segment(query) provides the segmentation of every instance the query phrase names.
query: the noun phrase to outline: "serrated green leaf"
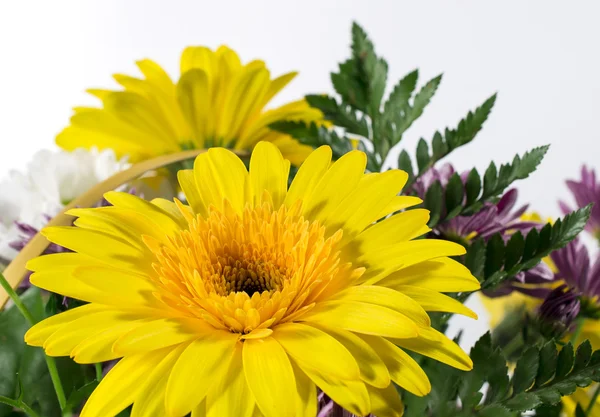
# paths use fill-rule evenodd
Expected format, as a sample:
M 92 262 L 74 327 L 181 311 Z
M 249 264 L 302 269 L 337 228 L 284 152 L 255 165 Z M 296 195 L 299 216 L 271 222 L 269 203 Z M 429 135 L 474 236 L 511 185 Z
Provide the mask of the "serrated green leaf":
M 420 173 L 421 172 L 427 169 L 430 159 L 428 145 L 426 141 L 422 137 L 418 143 L 416 155 L 417 165 Z
M 488 242 L 486 250 L 485 276 L 490 276 L 501 269 L 503 265 L 505 253 L 505 248 L 504 243 L 502 237 L 498 234 L 492 236 Z
M 448 153 L 448 147 L 444 141 L 442 135 L 438 132 L 436 132 L 432 140 L 432 152 L 434 160 L 438 160 Z
M 510 269 L 518 263 L 522 256 L 525 244 L 525 240 L 523 236 L 520 231 L 516 231 L 511 237 L 509 241 L 506 246 L 506 253 L 504 267 L 506 269 Z
M 590 361 L 592 354 L 592 347 L 589 341 L 590 340 L 586 340 L 578 346 L 575 356 L 573 371 L 577 371 L 586 367 Z
M 479 411 L 477 415 L 481 417 L 515 417 L 515 413 L 504 407 L 498 404 L 493 405 L 484 407 L 483 409 Z
M 527 234 L 525 241 L 525 245 L 523 251 L 523 259 L 529 259 L 533 257 L 537 251 L 539 244 L 539 233 L 536 228 L 532 228 Z
M 484 268 L 486 260 L 486 245 L 484 239 L 477 239 L 468 247 L 467 252 L 464 263 L 474 276 L 478 278 L 481 281 L 484 277 Z
M 485 172 L 483 182 L 483 196 L 490 196 L 494 195 L 494 190 L 496 189 L 497 177 L 497 172 L 496 165 L 492 161 Z
M 441 215 L 442 210 L 443 206 L 443 190 L 438 180 L 427 190 L 423 205 L 430 211 L 430 217 L 429 224 L 430 226 L 436 224 Z
M 396 143 L 399 141 L 402 135 L 413 123 L 416 120 L 422 115 L 424 110 L 437 90 L 442 79 L 442 75 L 439 75 L 426 83 L 415 96 L 412 105 L 407 108 L 403 116 L 396 124 L 396 132 L 397 138 Z
M 472 169 L 468 175 L 465 187 L 466 195 L 466 205 L 468 206 L 475 202 L 481 191 L 481 179 L 476 169 Z
M 473 111 L 468 113 L 466 117 L 460 121 L 454 133 L 447 140 L 451 150 L 471 142 L 482 128 L 484 123 L 487 119 L 496 101 L 496 93 L 489 98 L 480 106 Z
M 531 387 L 533 384 L 539 368 L 539 353 L 537 347 L 532 347 L 527 349 L 517 362 L 514 375 L 512 379 L 513 391 L 515 393 L 520 393 Z
M 514 397 L 504 402 L 504 405 L 509 409 L 514 411 L 518 411 L 522 412 L 535 409 L 538 406 L 542 404 L 541 400 L 536 394 L 527 392 L 521 392 Z
M 464 194 L 463 185 L 462 181 L 460 177 L 457 173 L 454 173 L 450 179 L 446 187 L 445 194 L 445 201 L 446 209 L 450 214 L 455 208 L 459 207 L 462 202 Z M 447 217 L 448 218 L 450 217 L 449 213 Z
M 570 342 L 563 346 L 558 355 L 557 361 L 556 378 L 561 378 L 566 376 L 570 372 L 573 367 L 574 361 L 574 351 L 573 346 Z
M 541 390 L 537 392 L 536 393 L 541 400 L 546 404 L 548 404 L 553 405 L 559 403 L 561 400 L 561 396 L 560 392 L 555 389 L 544 389 L 546 390 Z
M 388 120 L 393 120 L 400 115 L 400 112 L 407 107 L 417 84 L 418 78 L 418 70 L 414 70 L 399 81 L 394 88 L 384 106 L 384 117 Z
M 411 160 L 408 154 L 404 149 L 400 153 L 398 163 L 398 168 L 407 172 L 409 176 L 409 182 L 414 176 L 413 169 Z
M 554 341 L 550 341 L 543 346 L 540 351 L 539 360 L 538 373 L 536 377 L 536 386 L 541 386 L 550 380 L 554 375 L 556 371 L 557 363 L 557 353 Z

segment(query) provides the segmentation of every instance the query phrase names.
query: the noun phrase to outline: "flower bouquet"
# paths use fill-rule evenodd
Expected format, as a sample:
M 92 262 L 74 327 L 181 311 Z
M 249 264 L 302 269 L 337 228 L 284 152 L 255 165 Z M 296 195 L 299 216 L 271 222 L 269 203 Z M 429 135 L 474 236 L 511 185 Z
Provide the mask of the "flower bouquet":
M 61 151 L 37 153 L 27 170 L 12 173 L 2 182 L 0 200 L 0 256 L 4 265 L 0 280 L 0 417 L 111 417 L 115 416 L 228 417 L 438 416 L 442 417 L 599 416 L 600 353 L 592 351 L 600 345 L 600 261 L 592 262 L 579 232 L 600 236 L 600 209 L 589 204 L 600 200 L 600 188 L 593 171 L 584 168 L 581 182 L 568 182 L 578 206 L 573 212 L 563 202 L 564 218 L 545 220 L 517 204 L 517 191 L 510 186 L 534 173 L 549 148 L 545 146 L 526 151 L 499 167 L 493 161 L 485 171 L 456 169 L 440 161 L 475 139 L 491 112 L 497 96 L 491 96 L 456 125 L 419 141 L 416 151 L 401 148 L 403 135 L 425 110 L 441 82 L 441 75 L 419 86 L 419 71 L 411 72 L 387 90 L 387 64 L 359 25 L 352 25 L 351 57 L 330 75 L 336 95 L 313 94 L 273 109 L 268 102 L 294 78 L 294 72 L 273 78 L 263 61 L 243 62 L 231 48 L 188 47 L 181 56 L 181 75 L 175 81 L 151 59 L 137 61 L 142 76 L 114 75 L 120 90 L 91 89 L 100 106 L 76 108 L 69 124 L 55 139 Z M 447 336 L 449 320 L 455 315 L 478 318 L 464 303 L 469 296 L 480 297 L 492 316 L 490 329 L 467 354 L 460 346 L 461 335 Z

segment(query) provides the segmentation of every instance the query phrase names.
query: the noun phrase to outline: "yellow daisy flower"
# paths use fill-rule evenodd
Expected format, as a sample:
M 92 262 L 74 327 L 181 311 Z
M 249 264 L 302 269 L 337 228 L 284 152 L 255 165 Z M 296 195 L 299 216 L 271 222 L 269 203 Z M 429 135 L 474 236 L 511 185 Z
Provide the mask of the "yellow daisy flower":
M 292 120 L 309 122 L 322 120 L 322 113 L 308 105 L 304 99 L 270 110 L 263 109 L 295 76 L 295 72 L 288 73 L 272 80 L 264 62 L 256 60 L 243 65 L 235 51 L 221 45 L 215 52 L 205 47 L 187 47 L 181 57 L 181 76 L 176 84 L 157 63 L 147 59 L 136 62 L 144 77 L 141 79 L 117 73 L 114 78 L 125 90 L 117 91 L 92 89 L 87 91 L 102 100 L 102 108 L 78 107 L 71 119 L 71 124 L 56 137 L 57 144 L 67 150 L 96 147 L 114 149 L 118 156 L 128 155 L 132 162 L 193 148 L 224 147 L 240 150 L 250 150 L 260 141 L 269 141 L 278 146 L 286 158 L 296 165 L 300 164 L 313 149 L 303 145 L 288 135 L 273 131 L 268 128 L 271 123 L 284 120 Z
M 70 211 L 77 219 L 74 227 L 51 227 L 42 232 L 51 241 L 75 251 L 39 257 L 29 263 L 34 285 L 90 303 L 51 317 L 32 327 L 24 337 L 29 345 L 40 346 L 51 356 L 69 355 L 81 364 L 122 358 L 97 387 L 82 411 L 82 417 L 112 417 L 133 402 L 132 416 L 220 416 L 315 417 L 317 406 L 317 387 L 351 413 L 399 417 L 404 409 L 393 383 L 417 395 L 427 395 L 431 387 L 426 374 L 404 349 L 410 350 L 467 371 L 473 367 L 470 358 L 453 342 L 432 328 L 427 311 L 447 311 L 477 317 L 457 301 L 439 292 L 475 291 L 480 285 L 464 266 L 448 257 L 464 254 L 463 246 L 443 240 L 412 240 L 427 232 L 428 210 L 416 209 L 388 216 L 415 203 L 415 198 L 397 196 L 407 179 L 407 173 L 397 170 L 365 175 L 366 154 L 354 150 L 332 164 L 329 146 L 314 151 L 300 168 L 288 190 L 289 163 L 272 143 L 260 142 L 252 153 L 249 171 L 231 151 L 216 147 L 197 157 L 193 170 L 180 171 L 179 180 L 190 206 L 159 199 L 149 202 L 125 193 L 109 192 L 105 197 L 114 206 Z

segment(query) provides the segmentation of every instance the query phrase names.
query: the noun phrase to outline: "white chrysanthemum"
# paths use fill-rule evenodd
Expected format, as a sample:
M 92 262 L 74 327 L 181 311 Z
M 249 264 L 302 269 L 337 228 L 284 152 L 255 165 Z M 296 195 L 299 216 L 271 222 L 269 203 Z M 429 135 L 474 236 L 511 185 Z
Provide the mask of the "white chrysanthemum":
M 126 158 L 117 159 L 113 151 L 109 149 L 99 151 L 95 148 L 90 150 L 77 149 L 72 152 L 41 150 L 34 155 L 25 172 L 11 171 L 0 183 L 0 258 L 11 261 L 18 252 L 10 247 L 10 243 L 19 239 L 19 231 L 14 222 L 20 222 L 38 229 L 44 226 L 48 219 L 61 211 L 64 206 L 96 184 L 129 166 Z

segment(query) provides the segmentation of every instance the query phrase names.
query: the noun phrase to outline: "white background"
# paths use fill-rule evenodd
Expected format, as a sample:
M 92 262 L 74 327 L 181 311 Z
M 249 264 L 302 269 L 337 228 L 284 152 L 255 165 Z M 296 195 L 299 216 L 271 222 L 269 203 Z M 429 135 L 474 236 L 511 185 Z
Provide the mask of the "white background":
M 355 19 L 370 33 L 378 52 L 389 61 L 389 79 L 395 81 L 418 66 L 423 82 L 442 72 L 445 78 L 431 105 L 405 136 L 402 145 L 413 151 L 419 137 L 431 138 L 435 130 L 455 126 L 458 120 L 496 91 L 500 93 L 493 114 L 476 141 L 448 158 L 460 170 L 485 167 L 491 159 L 501 163 L 537 145 L 552 144 L 546 160 L 533 177 L 519 184 L 521 202 L 530 202 L 532 207 L 548 216 L 559 215 L 556 199 L 569 197 L 563 179 L 576 177 L 582 162 L 600 169 L 600 135 L 596 120 L 600 115 L 599 2 L 519 1 L 330 1 L 326 0 L 276 1 L 41 1 L 0 1 L 0 176 L 10 169 L 22 169 L 36 149 L 52 148 L 54 137 L 68 122 L 72 106 L 94 103 L 84 92 L 85 88 L 114 86 L 109 75 L 116 72 L 136 74 L 134 60 L 149 57 L 177 76 L 179 52 L 187 45 L 217 46 L 224 43 L 238 51 L 244 60 L 263 58 L 275 75 L 297 69 L 301 75 L 276 98 L 279 104 L 309 93 L 330 92 L 329 72 L 349 55 L 350 25 Z M 470 345 L 485 326 L 485 316 L 475 326 L 470 322 L 466 343 Z

